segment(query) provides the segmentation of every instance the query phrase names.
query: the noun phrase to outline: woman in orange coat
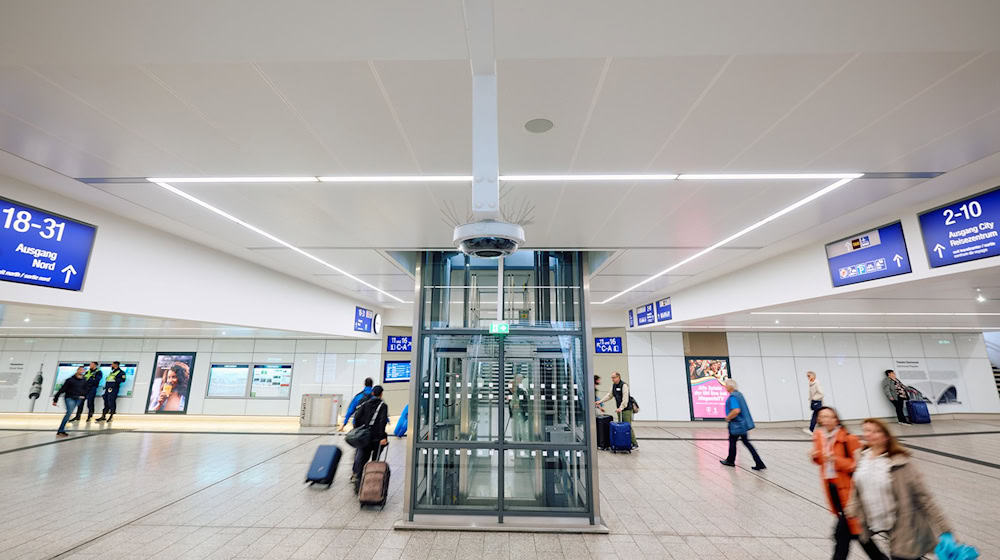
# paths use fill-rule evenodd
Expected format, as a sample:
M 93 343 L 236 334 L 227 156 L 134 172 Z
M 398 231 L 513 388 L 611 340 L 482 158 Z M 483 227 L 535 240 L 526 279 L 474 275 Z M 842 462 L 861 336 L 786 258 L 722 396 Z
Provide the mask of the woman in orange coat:
M 848 557 L 850 541 L 856 539 L 862 530 L 856 519 L 847 517 L 844 511 L 850 497 L 852 488 L 852 477 L 856 464 L 856 453 L 861 446 L 857 437 L 851 434 L 843 427 L 835 410 L 829 407 L 823 407 L 818 410 L 817 419 L 819 426 L 813 433 L 813 449 L 811 453 L 812 460 L 819 465 L 822 485 L 832 512 L 838 517 L 834 535 L 835 545 L 833 560 L 844 560 Z M 874 560 L 888 560 L 871 539 L 866 542 L 859 541 L 869 557 Z

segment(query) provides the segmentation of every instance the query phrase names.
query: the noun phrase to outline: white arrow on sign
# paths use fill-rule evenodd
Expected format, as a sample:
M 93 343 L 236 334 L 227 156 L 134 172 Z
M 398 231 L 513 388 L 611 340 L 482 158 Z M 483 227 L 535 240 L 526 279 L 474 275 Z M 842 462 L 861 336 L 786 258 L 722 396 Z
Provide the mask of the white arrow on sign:
M 60 271 L 66 274 L 64 281 L 64 283 L 69 283 L 71 276 L 76 274 L 77 272 L 72 265 L 68 265 Z
M 899 254 L 895 254 L 892 260 L 896 263 L 897 267 L 901 267 L 901 264 L 902 258 Z
M 942 246 L 939 242 L 933 249 L 938 255 L 939 258 L 943 258 L 943 254 L 944 246 Z

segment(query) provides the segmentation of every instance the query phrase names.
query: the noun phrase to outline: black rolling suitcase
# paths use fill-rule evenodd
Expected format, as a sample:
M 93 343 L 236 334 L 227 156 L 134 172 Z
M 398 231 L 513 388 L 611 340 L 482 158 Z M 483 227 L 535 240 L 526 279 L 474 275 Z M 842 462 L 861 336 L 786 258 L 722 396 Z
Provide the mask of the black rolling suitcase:
M 307 474 L 306 481 L 312 484 L 325 484 L 329 487 L 332 484 L 336 470 L 342 455 L 341 449 L 334 445 L 320 445 L 317 449 Z
M 613 418 L 611 415 L 601 414 L 596 415 L 596 433 L 597 447 L 600 449 L 606 449 L 610 448 L 610 425 Z

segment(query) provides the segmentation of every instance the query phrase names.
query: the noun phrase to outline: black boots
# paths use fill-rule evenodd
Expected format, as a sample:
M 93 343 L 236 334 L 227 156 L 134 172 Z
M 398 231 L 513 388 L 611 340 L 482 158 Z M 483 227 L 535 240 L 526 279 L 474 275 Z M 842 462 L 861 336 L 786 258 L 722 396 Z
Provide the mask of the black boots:
M 106 419 L 104 414 L 102 412 L 102 415 L 95 421 L 100 422 L 104 422 Z

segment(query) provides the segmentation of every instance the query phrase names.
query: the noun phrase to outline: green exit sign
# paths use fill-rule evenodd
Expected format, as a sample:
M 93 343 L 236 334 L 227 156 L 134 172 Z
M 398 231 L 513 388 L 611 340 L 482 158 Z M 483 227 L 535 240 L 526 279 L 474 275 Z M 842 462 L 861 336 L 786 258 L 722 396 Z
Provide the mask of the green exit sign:
M 493 321 L 490 325 L 490 334 L 504 335 L 509 334 L 509 330 L 510 328 L 508 323 L 504 321 Z

